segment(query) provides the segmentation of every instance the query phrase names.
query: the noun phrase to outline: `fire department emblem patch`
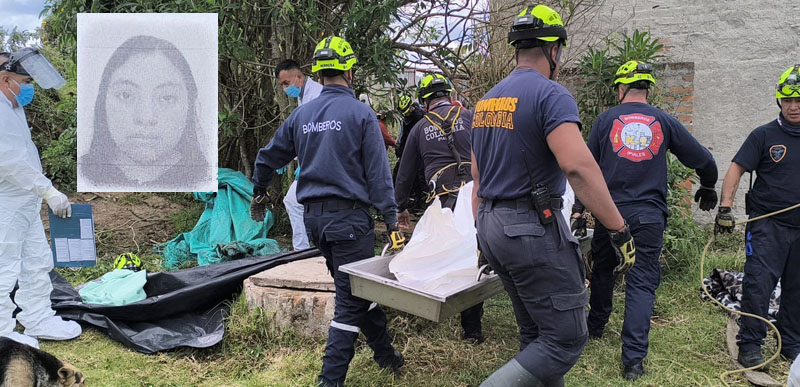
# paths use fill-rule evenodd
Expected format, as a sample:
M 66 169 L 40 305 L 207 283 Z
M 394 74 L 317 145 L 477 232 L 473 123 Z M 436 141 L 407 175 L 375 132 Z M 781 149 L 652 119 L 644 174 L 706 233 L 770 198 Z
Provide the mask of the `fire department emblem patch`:
M 639 162 L 652 159 L 659 151 L 664 139 L 663 133 L 660 122 L 656 121 L 655 117 L 638 114 L 620 115 L 614 122 L 610 134 L 611 143 L 614 151 L 618 156 L 634 162 Z
M 771 159 L 776 163 L 780 162 L 785 156 L 787 148 L 785 145 L 774 145 L 770 147 L 769 152 Z

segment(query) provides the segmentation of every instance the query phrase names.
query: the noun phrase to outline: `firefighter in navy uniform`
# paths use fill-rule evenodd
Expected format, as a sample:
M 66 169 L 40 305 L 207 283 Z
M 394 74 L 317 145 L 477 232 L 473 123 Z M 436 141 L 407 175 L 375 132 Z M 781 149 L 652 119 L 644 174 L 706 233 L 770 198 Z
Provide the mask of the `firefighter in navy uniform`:
M 400 97 L 397 108 L 403 115 L 402 129 L 398 137 L 398 147 L 396 151 L 396 155 L 399 161 L 402 156 L 408 136 L 415 125 L 424 117 L 425 111 L 415 102 L 413 102 L 412 97 L 404 94 Z
M 404 362 L 402 355 L 392 347 L 386 326 L 386 316 L 381 307 L 351 295 L 349 276 L 338 270 L 339 266 L 374 256 L 374 224 L 368 208 L 372 205 L 377 208 L 387 225 L 387 233 L 394 249 L 401 248 L 404 240 L 398 228 L 391 175 L 377 119 L 370 107 L 358 101 L 352 91 L 353 69 L 356 58 L 349 44 L 340 37 L 332 36 L 321 41 L 314 51 L 312 71 L 319 75 L 323 88 L 318 98 L 297 108 L 280 127 L 271 142 L 259 151 L 253 176 L 254 190 L 250 213 L 254 220 L 264 220 L 266 204 L 272 201 L 266 191 L 276 169 L 285 165 L 296 156 L 303 167 L 299 175 L 297 193 L 298 201 L 304 205 L 304 220 L 309 238 L 320 249 L 333 276 L 336 290 L 335 313 L 330 327 L 321 373 L 318 380 L 320 386 L 343 386 L 350 360 L 354 355 L 354 344 L 361 330 L 365 335 L 367 343 L 374 352 L 374 359 L 380 367 L 396 372 Z
M 744 172 L 756 172 L 755 182 L 745 199 L 748 215 L 753 218 L 789 207 L 800 202 L 800 103 L 800 65 L 795 65 L 783 73 L 779 79 L 776 96 L 780 111 L 778 118 L 752 131 L 735 156 L 724 178 L 722 189 L 722 201 L 715 221 L 717 230 L 731 232 L 736 224 L 731 209 L 740 179 Z M 800 208 L 746 224 L 745 232 L 746 239 L 744 275 L 741 308 L 742 312 L 755 314 L 766 318 L 771 294 L 780 278 L 781 284 L 781 302 L 776 324 L 782 337 L 782 354 L 790 359 L 796 358 L 800 352 Z M 766 332 L 765 323 L 753 318 L 742 317 L 738 337 L 739 355 L 738 360 L 745 368 L 764 363 L 761 348 Z
M 398 208 L 398 219 L 401 229 L 408 229 L 410 225 L 410 215 L 407 207 L 409 196 L 420 168 L 424 168 L 424 176 L 432 191 L 431 199 L 435 196 L 439 197 L 443 207 L 447 207 L 454 211 L 459 190 L 464 184 L 473 180 L 470 171 L 470 163 L 472 112 L 461 107 L 454 106 L 451 100 L 452 85 L 447 78 L 439 74 L 428 74 L 420 81 L 418 94 L 420 102 L 426 106 L 427 114 L 410 131 L 395 183 L 395 191 Z M 461 312 L 462 338 L 479 343 L 484 340 L 481 327 L 481 319 L 483 312 L 482 302 Z
M 576 194 L 609 230 L 620 257 L 620 271 L 630 268 L 636 260 L 633 240 L 625 222 L 615 207 L 603 180 L 601 172 L 581 136 L 577 105 L 570 93 L 554 80 L 567 35 L 557 11 L 542 4 L 526 8 L 515 17 L 508 40 L 515 46 L 516 68 L 476 104 L 472 131 L 473 210 L 476 214 L 479 248 L 501 280 L 511 300 L 521 335 L 519 354 L 491 375 L 481 386 L 564 386 L 563 375 L 577 362 L 588 338 L 584 309 L 588 301 L 588 293 L 584 283 L 585 271 L 577 239 L 569 233 L 569 225 L 560 210 L 567 178 Z
M 412 129 L 425 115 L 425 111 L 420 107 L 418 103 L 413 101 L 410 95 L 405 94 L 400 96 L 397 106 L 397 108 L 403 115 L 402 127 L 397 140 L 398 146 L 394 149 L 397 159 L 393 173 L 394 180 L 396 180 L 403 157 L 403 153 L 407 143 L 407 140 Z M 421 164 L 414 178 L 408 198 L 408 202 L 405 208 L 417 212 L 424 211 L 428 194 L 424 171 Z
M 624 218 L 628 220 L 637 248 L 637 262 L 626 276 L 624 321 L 622 329 L 622 349 L 623 377 L 633 381 L 645 373 L 643 362 L 648 350 L 648 337 L 656 290 L 661 280 L 660 257 L 668 212 L 667 201 L 667 151 L 671 152 L 685 165 L 696 170 L 702 184 L 694 197 L 702 210 L 709 211 L 717 205 L 717 196 L 714 188 L 718 175 L 716 163 L 710 152 L 699 143 L 679 121 L 647 103 L 650 88 L 656 86 L 652 65 L 632 60 L 619 67 L 614 84 L 620 104 L 601 114 L 593 125 L 589 138 L 588 145 L 603 172 L 612 197 Z M 592 243 L 593 266 L 591 276 L 590 311 L 587 322 L 590 338 L 600 338 L 612 312 L 612 300 L 615 276 L 616 256 L 603 226 L 598 225 Z M 583 210 L 578 203 L 573 209 L 574 217 Z

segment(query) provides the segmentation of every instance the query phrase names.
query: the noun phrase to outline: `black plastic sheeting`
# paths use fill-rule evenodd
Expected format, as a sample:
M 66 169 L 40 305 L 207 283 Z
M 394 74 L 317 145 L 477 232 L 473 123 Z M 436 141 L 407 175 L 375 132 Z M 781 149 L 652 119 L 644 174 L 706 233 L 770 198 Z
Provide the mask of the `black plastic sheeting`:
M 152 353 L 183 347 L 205 348 L 220 343 L 224 334 L 224 320 L 230 310 L 230 301 L 240 294 L 244 280 L 250 276 L 282 264 L 321 255 L 317 248 L 262 257 L 246 258 L 228 262 L 170 272 L 151 273 L 147 275 L 147 282 L 144 289 L 148 297 L 141 301 L 122 306 L 111 306 L 83 303 L 77 290 L 55 271 L 50 272 L 54 289 L 51 295 L 52 307 L 61 317 L 86 323 L 106 331 L 111 338 L 139 352 Z

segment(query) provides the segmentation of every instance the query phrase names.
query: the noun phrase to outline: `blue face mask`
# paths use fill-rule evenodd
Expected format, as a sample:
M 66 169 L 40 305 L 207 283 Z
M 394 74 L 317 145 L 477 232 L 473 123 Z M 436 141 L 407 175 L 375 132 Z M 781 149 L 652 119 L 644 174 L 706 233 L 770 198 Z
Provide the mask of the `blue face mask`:
M 299 97 L 301 93 L 301 89 L 293 84 L 290 85 L 290 86 L 283 90 L 290 98 L 297 98 Z
M 34 89 L 33 84 L 20 84 L 14 80 L 20 88 L 19 96 L 12 92 L 15 96 L 16 101 L 21 108 L 31 103 L 34 97 Z

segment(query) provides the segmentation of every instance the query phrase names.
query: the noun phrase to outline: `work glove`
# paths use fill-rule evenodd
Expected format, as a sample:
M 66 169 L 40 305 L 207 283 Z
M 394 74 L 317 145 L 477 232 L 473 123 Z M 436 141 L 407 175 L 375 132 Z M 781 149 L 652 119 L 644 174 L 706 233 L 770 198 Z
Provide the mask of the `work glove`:
M 43 197 L 52 211 L 54 215 L 62 218 L 66 218 L 71 217 L 71 205 L 66 195 L 62 193 L 53 187 L 46 191 Z
M 572 214 L 571 218 L 570 229 L 576 237 L 581 237 L 587 235 L 587 223 L 584 215 L 585 207 L 579 203 L 575 203 L 572 208 Z
M 736 223 L 734 216 L 730 207 L 725 206 L 721 206 L 719 209 L 715 219 L 715 233 L 720 232 L 726 232 L 731 233 L 734 229 Z
M 700 210 L 709 211 L 717 206 L 718 199 L 716 191 L 712 188 L 705 187 L 701 185 L 701 186 L 697 191 L 694 198 L 694 202 L 699 202 L 699 206 Z
M 614 274 L 625 274 L 635 265 L 635 246 L 629 227 L 626 223 L 622 231 L 614 231 L 608 230 L 612 246 L 614 249 L 618 259 L 618 264 L 614 269 Z
M 386 224 L 387 230 L 387 235 L 390 245 L 390 250 L 398 250 L 404 247 L 406 239 L 402 232 L 399 229 L 398 223 L 397 222 L 390 224 Z
M 265 189 L 254 187 L 253 194 L 250 205 L 250 215 L 253 220 L 257 222 L 263 222 L 265 218 L 266 214 L 267 206 L 274 207 L 273 200 Z

